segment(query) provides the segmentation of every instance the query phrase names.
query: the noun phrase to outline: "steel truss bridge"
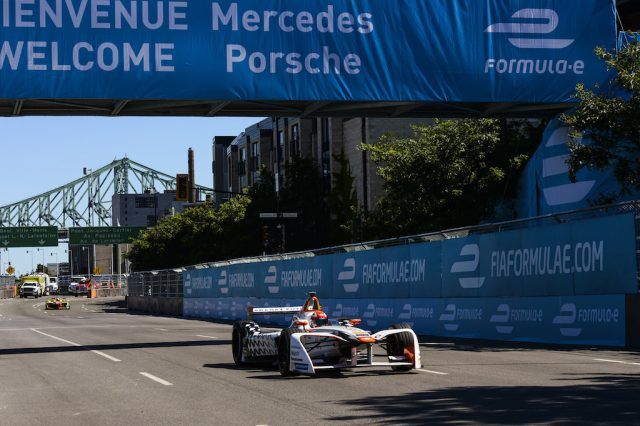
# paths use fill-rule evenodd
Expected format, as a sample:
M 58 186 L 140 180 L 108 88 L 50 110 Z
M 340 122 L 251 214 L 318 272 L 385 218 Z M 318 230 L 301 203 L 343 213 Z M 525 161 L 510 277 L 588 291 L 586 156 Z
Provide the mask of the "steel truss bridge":
M 154 193 L 176 189 L 176 177 L 148 167 L 127 158 L 123 158 L 91 172 L 80 178 L 52 190 L 0 208 L 0 227 L 33 226 L 56 226 L 60 228 L 91 226 L 112 226 L 112 195 L 117 194 L 133 194 Z M 196 184 L 196 191 L 200 200 L 205 196 L 211 194 L 213 190 Z

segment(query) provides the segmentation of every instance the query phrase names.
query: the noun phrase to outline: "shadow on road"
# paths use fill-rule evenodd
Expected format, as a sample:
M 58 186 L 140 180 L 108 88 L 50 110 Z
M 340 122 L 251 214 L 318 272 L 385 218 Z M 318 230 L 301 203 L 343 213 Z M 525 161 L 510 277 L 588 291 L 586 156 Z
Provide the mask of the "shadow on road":
M 353 414 L 333 417 L 326 420 L 346 422 L 370 418 L 371 423 L 394 424 L 453 424 L 468 423 L 509 424 L 538 423 L 609 424 L 613 423 L 638 424 L 640 408 L 640 375 L 604 375 L 574 376 L 560 380 L 572 380 L 574 384 L 562 386 L 455 387 L 408 393 L 343 401 L 341 403 L 349 406 Z M 585 382 L 576 384 L 575 380 Z
M 117 344 L 104 344 L 98 345 L 76 346 L 37 347 L 0 349 L 0 356 L 45 353 L 76 352 L 96 350 L 113 350 L 136 349 L 161 348 L 182 347 L 210 346 L 228 345 L 232 342 L 229 340 L 208 340 L 178 341 L 164 342 L 127 343 Z
M 596 352 L 600 353 L 604 350 L 611 352 L 615 352 L 621 355 L 640 356 L 640 350 L 631 348 L 609 347 L 597 347 L 591 346 L 569 345 L 551 344 L 528 342 L 509 342 L 456 338 L 448 338 L 428 336 L 420 336 L 421 348 L 433 351 L 448 351 L 453 350 L 471 352 L 495 352 L 540 350 L 566 352 Z

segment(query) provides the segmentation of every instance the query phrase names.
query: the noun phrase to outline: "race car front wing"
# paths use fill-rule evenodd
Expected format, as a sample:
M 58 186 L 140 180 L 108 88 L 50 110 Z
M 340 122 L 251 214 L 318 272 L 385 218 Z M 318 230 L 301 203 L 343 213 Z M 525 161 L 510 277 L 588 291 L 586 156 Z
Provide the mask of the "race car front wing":
M 316 341 L 320 338 L 327 341 L 348 342 L 348 340 L 332 333 L 318 332 L 292 334 L 290 344 L 290 371 L 298 373 L 312 375 L 321 370 L 329 370 L 374 367 L 411 367 L 417 369 L 422 368 L 418 338 L 412 329 L 390 329 L 381 331 L 370 336 L 374 342 L 363 344 L 352 343 L 351 354 L 345 363 L 331 364 L 320 364 L 314 360 L 305 346 L 303 339 L 312 338 Z M 374 361 L 374 355 L 373 348 L 375 344 L 385 344 L 389 335 L 409 332 L 413 338 L 413 346 L 405 349 L 403 356 L 387 356 L 388 362 Z M 362 356 L 358 351 L 364 347 L 365 352 Z

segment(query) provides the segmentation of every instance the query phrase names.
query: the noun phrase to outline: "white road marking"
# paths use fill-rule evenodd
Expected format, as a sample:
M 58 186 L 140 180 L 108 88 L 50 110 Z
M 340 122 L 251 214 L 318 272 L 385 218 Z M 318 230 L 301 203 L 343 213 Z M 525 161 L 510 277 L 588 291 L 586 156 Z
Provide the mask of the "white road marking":
M 165 380 L 146 372 L 141 372 L 138 374 L 140 374 L 148 378 L 161 384 L 165 386 L 172 386 L 173 384 Z
M 213 339 L 218 339 L 218 337 L 205 335 L 196 335 L 196 337 L 208 338 Z
M 449 373 L 442 372 L 430 370 L 424 369 L 416 369 L 416 371 L 421 372 L 433 374 L 440 375 L 448 375 Z
M 605 359 L 600 359 L 596 358 L 598 359 L 592 359 L 595 361 L 603 362 L 618 363 L 628 365 L 640 365 L 640 362 L 634 362 L 621 360 Z
M 161 328 L 154 328 L 159 331 L 163 331 L 165 332 L 169 330 L 162 328 Z
M 36 329 L 32 328 L 30 330 L 40 334 L 73 346 L 78 347 L 86 347 L 86 346 L 64 339 L 48 334 Z M 121 360 L 105 353 L 97 350 L 91 350 L 91 352 L 98 355 L 108 359 L 114 362 L 121 362 Z

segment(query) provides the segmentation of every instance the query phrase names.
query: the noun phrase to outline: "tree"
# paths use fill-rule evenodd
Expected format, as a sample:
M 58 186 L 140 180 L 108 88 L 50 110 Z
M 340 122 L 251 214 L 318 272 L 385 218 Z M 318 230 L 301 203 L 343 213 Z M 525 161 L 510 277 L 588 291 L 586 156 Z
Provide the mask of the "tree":
M 574 129 L 569 147 L 571 152 L 568 160 L 570 180 L 575 181 L 577 172 L 585 168 L 601 170 L 612 168 L 615 176 L 621 187 L 621 193 L 628 193 L 633 189 L 640 190 L 640 44 L 636 41 L 629 44 L 617 53 L 607 51 L 601 48 L 596 49 L 596 55 L 605 62 L 609 69 L 615 72 L 612 82 L 606 87 L 598 87 L 594 90 L 587 89 L 582 85 L 577 85 L 576 94 L 579 104 L 573 111 L 563 116 L 563 120 Z M 580 144 L 579 138 L 589 139 L 590 143 Z
M 163 269 L 250 255 L 251 243 L 243 229 L 246 211 L 250 198 L 246 196 L 237 196 L 224 203 L 217 210 L 213 205 L 208 203 L 191 207 L 181 213 L 164 219 L 155 227 L 145 231 L 132 243 L 131 250 L 127 255 L 133 264 L 133 268 L 139 271 L 157 269 Z
M 351 166 L 343 147 L 340 153 L 332 156 L 339 167 L 333 175 L 332 189 L 330 197 L 331 221 L 331 245 L 337 245 L 352 242 L 354 221 L 357 214 L 357 194 L 354 188 L 354 178 L 351 173 Z
M 539 141 L 529 137 L 527 128 L 520 121 L 500 127 L 500 121 L 488 119 L 468 119 L 464 120 L 436 120 L 432 126 L 413 126 L 413 137 L 395 138 L 391 135 L 385 135 L 376 144 L 363 144 L 362 148 L 369 152 L 373 161 L 378 165 L 378 173 L 384 181 L 385 194 L 380 199 L 375 210 L 368 219 L 365 228 L 366 238 L 375 238 L 397 236 L 475 224 L 483 219 L 491 217 L 495 210 L 495 204 L 514 191 L 509 189 L 515 180 L 507 177 L 516 175 L 523 167 Z

